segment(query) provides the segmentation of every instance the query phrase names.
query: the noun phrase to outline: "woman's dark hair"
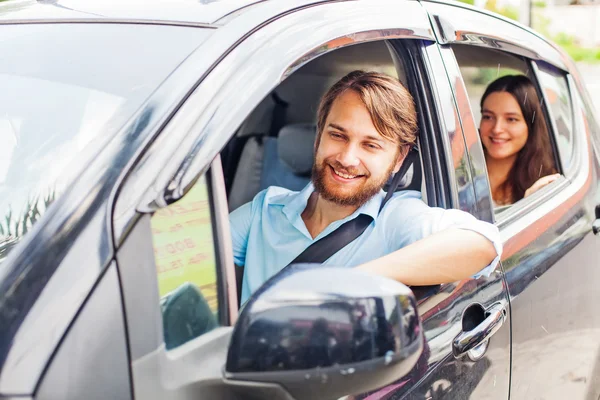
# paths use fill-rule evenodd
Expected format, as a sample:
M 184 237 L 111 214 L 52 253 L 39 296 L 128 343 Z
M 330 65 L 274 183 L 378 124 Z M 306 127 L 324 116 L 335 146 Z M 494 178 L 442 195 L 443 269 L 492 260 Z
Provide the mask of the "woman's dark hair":
M 508 75 L 493 81 L 487 88 L 480 102 L 482 110 L 485 99 L 491 94 L 497 92 L 506 92 L 511 94 L 516 100 L 519 105 L 528 128 L 528 137 L 525 145 L 519 152 L 515 163 L 509 173 L 508 179 L 499 187 L 503 194 L 503 201 L 513 203 L 523 198 L 526 190 L 530 187 L 541 177 L 557 173 L 552 153 L 548 131 L 541 105 L 535 87 L 529 78 L 523 75 Z

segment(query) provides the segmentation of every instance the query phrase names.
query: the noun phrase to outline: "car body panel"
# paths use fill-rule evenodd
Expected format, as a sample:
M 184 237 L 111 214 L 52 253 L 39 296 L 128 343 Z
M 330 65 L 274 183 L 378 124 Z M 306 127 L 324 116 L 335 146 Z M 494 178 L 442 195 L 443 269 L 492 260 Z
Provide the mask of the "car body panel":
M 598 165 L 591 144 L 590 122 L 585 120 L 584 105 L 575 99 L 574 105 L 575 115 L 576 143 L 580 164 L 575 176 L 561 192 L 562 196 L 556 195 L 539 208 L 552 206 L 552 212 L 540 218 L 529 228 L 512 237 L 506 245 L 507 249 L 504 261 L 513 314 L 513 361 L 511 398 L 520 399 L 530 398 L 532 393 L 547 398 L 597 398 L 600 394 L 600 381 L 597 374 L 600 367 L 600 321 L 596 316 L 596 305 L 600 300 L 597 284 L 600 274 L 598 267 L 600 256 L 597 237 L 591 231 L 592 223 L 596 218 L 594 210 L 598 200 Z
M 75 161 L 87 163 L 86 167 L 65 190 L 4 261 L 0 273 L 0 293 L 4 293 L 0 308 L 0 393 L 23 394 L 32 393 L 46 362 L 54 350 L 88 292 L 113 256 L 112 231 L 110 219 L 110 198 L 121 173 L 147 135 L 154 131 L 173 105 L 171 100 L 178 92 L 171 82 L 177 78 L 171 74 L 165 82 L 163 91 L 157 89 L 133 115 L 126 116 L 124 126 L 114 126 L 112 132 L 107 129 L 100 143 L 96 142 Z M 79 272 L 69 278 L 80 282 L 70 291 L 65 290 L 63 274 L 56 271 L 71 271 L 74 267 Z M 146 27 L 136 31 L 149 37 L 147 28 L 167 37 L 167 30 L 174 27 Z M 41 313 L 49 316 L 60 315 L 60 318 L 50 317 L 50 326 L 42 325 L 45 320 L 37 318 Z M 184 59 L 194 46 L 186 48 L 182 42 L 180 59 Z M 179 27 L 174 29 L 194 29 L 193 34 L 202 42 L 201 29 Z M 177 66 L 179 60 L 173 58 L 167 71 Z M 28 374 L 10 375 L 17 372 L 24 368 Z M 180 85 L 187 90 L 188 84 Z M 47 336 L 46 329 L 53 333 Z M 164 77 L 154 84 L 159 84 Z
M 114 261 L 106 270 L 75 320 L 72 327 L 59 346 L 48 368 L 45 372 L 36 393 L 36 400 L 55 399 L 71 400 L 80 399 L 131 399 L 131 380 L 129 375 L 127 347 L 119 280 Z

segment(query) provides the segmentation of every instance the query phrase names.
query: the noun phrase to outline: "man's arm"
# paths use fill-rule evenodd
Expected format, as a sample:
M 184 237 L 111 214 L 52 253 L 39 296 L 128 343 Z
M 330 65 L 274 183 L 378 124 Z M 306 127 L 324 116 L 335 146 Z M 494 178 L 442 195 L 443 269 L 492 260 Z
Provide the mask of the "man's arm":
M 453 282 L 467 278 L 479 272 L 491 263 L 499 255 L 493 243 L 486 237 L 472 230 L 456 228 L 451 228 L 434 233 L 403 248 L 385 256 L 358 266 L 357 268 L 390 278 L 411 286 L 425 286 Z

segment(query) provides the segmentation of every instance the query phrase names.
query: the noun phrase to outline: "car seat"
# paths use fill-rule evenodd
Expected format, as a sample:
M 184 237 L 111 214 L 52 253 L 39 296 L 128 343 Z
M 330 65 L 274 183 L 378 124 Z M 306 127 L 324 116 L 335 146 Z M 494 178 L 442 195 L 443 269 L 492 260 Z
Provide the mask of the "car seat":
M 233 210 L 250 201 L 258 192 L 271 186 L 278 186 L 298 191 L 305 187 L 309 183 L 314 156 L 314 144 L 316 133 L 316 125 L 307 123 L 285 125 L 276 137 L 266 136 L 255 136 L 248 138 L 241 155 L 229 196 L 229 209 Z
M 308 123 L 300 123 L 284 126 L 276 137 L 268 136 L 253 136 L 248 138 L 244 146 L 229 195 L 229 207 L 231 211 L 246 203 L 251 201 L 258 192 L 271 186 L 277 186 L 296 191 L 303 189 L 309 181 L 314 160 L 314 144 L 316 136 L 316 125 Z M 396 190 L 421 190 L 421 163 L 417 152 L 411 152 L 410 158 L 405 160 L 411 164 L 407 172 L 400 182 Z M 389 183 L 383 188 L 387 191 Z

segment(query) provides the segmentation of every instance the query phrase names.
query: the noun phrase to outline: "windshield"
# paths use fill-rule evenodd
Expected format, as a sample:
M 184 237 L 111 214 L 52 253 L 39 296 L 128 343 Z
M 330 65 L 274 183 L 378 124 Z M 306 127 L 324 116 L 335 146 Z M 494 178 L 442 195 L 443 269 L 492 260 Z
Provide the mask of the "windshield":
M 181 27 L 104 24 L 32 24 L 28 25 L 0 25 L 0 265 L 9 252 L 40 218 L 49 207 L 102 147 L 177 65 L 207 36 L 207 30 Z

